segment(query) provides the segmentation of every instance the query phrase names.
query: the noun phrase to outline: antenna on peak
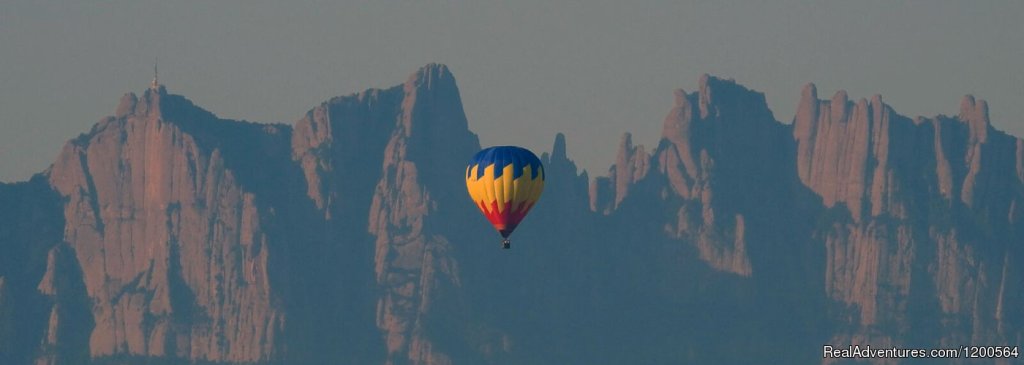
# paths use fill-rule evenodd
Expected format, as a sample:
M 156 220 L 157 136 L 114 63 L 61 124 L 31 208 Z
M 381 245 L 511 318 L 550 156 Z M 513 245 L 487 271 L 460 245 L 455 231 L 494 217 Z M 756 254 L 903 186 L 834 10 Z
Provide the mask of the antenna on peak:
M 158 71 L 158 61 L 155 57 L 154 64 L 154 76 L 151 83 L 151 89 L 155 90 L 159 88 Z

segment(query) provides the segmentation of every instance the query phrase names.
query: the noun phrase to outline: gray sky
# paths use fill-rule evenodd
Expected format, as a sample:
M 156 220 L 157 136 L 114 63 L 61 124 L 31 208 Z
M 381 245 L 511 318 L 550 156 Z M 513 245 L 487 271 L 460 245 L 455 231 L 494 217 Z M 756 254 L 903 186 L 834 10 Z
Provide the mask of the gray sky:
M 310 108 L 331 97 L 401 83 L 410 73 L 430 62 L 446 63 L 457 77 L 470 126 L 484 145 L 519 144 L 540 152 L 550 150 L 556 132 L 566 132 L 570 157 L 593 173 L 603 174 L 614 158 L 621 133 L 632 131 L 635 143 L 655 145 L 675 88 L 693 91 L 702 73 L 733 79 L 750 88 L 764 92 L 777 120 L 791 121 L 803 83 L 815 82 L 823 99 L 843 88 L 855 99 L 878 93 L 900 113 L 910 115 L 957 114 L 960 98 L 968 92 L 988 101 L 995 128 L 1024 136 L 1024 1 L 898 1 L 773 2 L 721 1 L 702 3 L 607 1 L 373 1 L 325 2 L 235 1 L 198 2 L 94 1 L 90 4 L 5 0 L 0 3 L 0 181 L 23 180 L 50 165 L 65 141 L 87 131 L 97 121 L 113 112 L 122 93 L 143 91 L 151 78 L 153 58 L 159 58 L 161 79 L 171 93 L 182 94 L 221 117 L 262 122 L 294 122 Z

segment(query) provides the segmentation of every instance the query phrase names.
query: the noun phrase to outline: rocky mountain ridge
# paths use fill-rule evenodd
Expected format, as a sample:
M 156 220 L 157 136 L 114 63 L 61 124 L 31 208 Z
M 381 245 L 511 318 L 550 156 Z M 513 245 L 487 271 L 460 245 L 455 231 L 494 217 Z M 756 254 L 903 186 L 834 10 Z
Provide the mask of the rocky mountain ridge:
M 497 250 L 494 232 L 465 197 L 462 179 L 465 161 L 482 146 L 469 128 L 454 77 L 446 66 L 433 64 L 418 70 L 403 85 L 334 98 L 313 108 L 293 126 L 224 120 L 160 86 L 123 97 L 114 114 L 66 145 L 54 165 L 28 182 L 0 185 L 0 364 L 224 363 L 241 364 L 329 363 L 442 364 L 599 363 L 747 363 L 752 356 L 792 363 L 822 363 L 820 345 L 956 347 L 967 344 L 1020 345 L 1024 326 L 1024 247 L 1024 141 L 991 128 L 986 102 L 965 96 L 959 115 L 911 119 L 898 114 L 879 97 L 851 101 L 844 91 L 820 101 L 814 84 L 805 86 L 793 124 L 778 123 L 762 95 L 731 81 L 704 75 L 694 93 L 678 90 L 657 147 L 637 146 L 627 132 L 607 176 L 592 177 L 569 159 L 566 137 L 557 135 L 551 152 L 542 154 L 548 178 L 544 197 L 515 235 L 517 250 Z

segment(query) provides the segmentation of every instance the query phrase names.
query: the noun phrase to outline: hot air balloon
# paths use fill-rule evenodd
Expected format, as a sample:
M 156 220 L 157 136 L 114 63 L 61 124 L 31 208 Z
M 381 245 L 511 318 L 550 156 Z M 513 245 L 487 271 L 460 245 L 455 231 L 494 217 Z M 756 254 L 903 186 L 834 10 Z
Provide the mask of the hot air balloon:
M 482 212 L 504 239 L 503 248 L 510 249 L 510 235 L 538 200 L 543 190 L 545 177 L 543 166 L 537 156 L 525 148 L 514 146 L 495 146 L 480 151 L 470 161 L 466 170 L 466 184 L 470 196 Z

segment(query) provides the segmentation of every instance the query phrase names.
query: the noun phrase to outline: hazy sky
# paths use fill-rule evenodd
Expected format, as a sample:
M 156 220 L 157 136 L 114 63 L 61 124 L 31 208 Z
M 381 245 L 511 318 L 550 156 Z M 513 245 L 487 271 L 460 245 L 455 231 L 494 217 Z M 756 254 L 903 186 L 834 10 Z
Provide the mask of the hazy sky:
M 50 165 L 65 141 L 84 132 L 103 117 L 112 114 L 122 93 L 143 91 L 150 81 L 154 58 L 159 58 L 161 79 L 170 92 L 181 94 L 221 117 L 263 122 L 294 122 L 309 109 L 330 97 L 402 83 L 410 73 L 429 62 L 447 63 L 457 79 L 471 128 L 485 145 L 519 144 L 540 152 L 549 151 L 556 132 L 567 133 L 569 156 L 593 173 L 604 174 L 613 160 L 622 132 L 633 132 L 635 144 L 656 145 L 663 119 L 672 105 L 672 89 L 694 90 L 702 73 L 733 79 L 750 88 L 764 92 L 777 120 L 791 121 L 803 83 L 815 82 L 822 99 L 843 88 L 855 99 L 878 93 L 900 113 L 910 115 L 957 114 L 960 98 L 968 92 L 988 101 L 995 127 L 1021 137 L 1024 130 L 1024 1 L 879 1 L 791 2 L 718 1 L 687 5 L 676 1 L 398 1 L 302 2 L 264 1 L 168 2 L 104 1 L 76 2 L 0 0 L 0 181 L 23 180 Z

